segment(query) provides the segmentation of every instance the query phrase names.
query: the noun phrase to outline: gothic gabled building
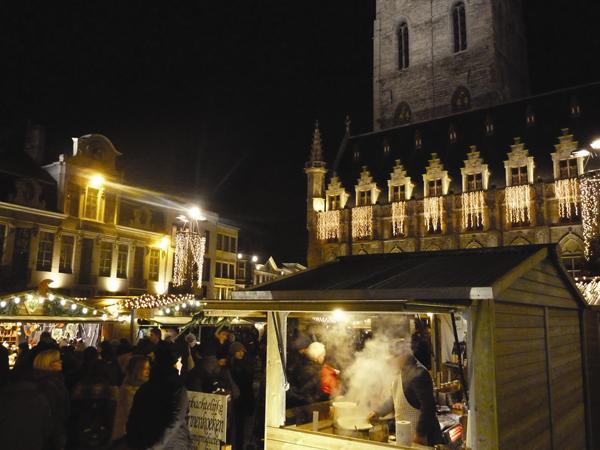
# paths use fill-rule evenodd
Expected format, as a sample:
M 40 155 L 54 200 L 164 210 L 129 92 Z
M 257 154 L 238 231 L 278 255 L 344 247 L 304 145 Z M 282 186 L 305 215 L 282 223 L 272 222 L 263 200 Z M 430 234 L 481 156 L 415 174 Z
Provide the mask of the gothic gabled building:
M 309 235 L 308 264 L 313 267 L 342 255 L 417 251 L 559 242 L 566 267 L 575 275 L 583 268 L 584 255 L 579 178 L 589 167 L 587 158 L 573 153 L 600 135 L 600 83 L 527 98 L 528 81 L 519 1 L 502 2 L 491 0 L 417 2 L 399 1 L 377 1 L 374 62 L 374 132 L 352 136 L 349 128 L 333 164 L 324 161 L 319 128 L 315 129 L 310 156 L 305 168 L 308 177 L 307 226 Z

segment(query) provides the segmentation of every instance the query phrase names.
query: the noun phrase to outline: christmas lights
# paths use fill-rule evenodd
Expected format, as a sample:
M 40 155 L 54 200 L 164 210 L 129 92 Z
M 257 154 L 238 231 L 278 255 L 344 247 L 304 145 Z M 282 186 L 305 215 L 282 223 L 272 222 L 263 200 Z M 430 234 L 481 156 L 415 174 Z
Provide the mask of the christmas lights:
M 405 234 L 406 206 L 406 202 L 404 201 L 392 203 L 392 231 L 394 236 L 400 236 Z
M 428 232 L 432 232 L 441 231 L 443 226 L 444 209 L 443 204 L 443 197 L 438 196 L 436 197 L 425 197 L 423 202 L 424 208 L 424 214 L 425 226 Z
M 363 206 L 359 207 L 352 208 L 352 237 L 355 239 L 367 239 L 372 237 L 373 231 L 373 210 L 372 206 Z
M 506 187 L 505 192 L 507 219 L 507 223 L 528 223 L 530 219 L 531 187 L 528 185 L 520 185 L 516 186 L 512 186 Z
M 184 284 L 193 264 L 196 264 L 197 269 L 196 274 L 196 280 L 199 284 L 201 281 L 206 239 L 196 232 L 186 229 L 177 232 L 175 238 L 174 272 L 173 279 L 174 286 L 180 286 Z
M 189 307 L 200 306 L 200 302 L 196 300 L 194 294 L 168 294 L 160 295 L 144 294 L 143 296 L 125 300 L 121 304 L 124 309 L 157 308 L 179 304 L 186 304 L 186 308 L 189 303 Z
M 483 191 L 474 191 L 472 192 L 466 192 L 462 194 L 462 225 L 464 230 L 481 227 L 485 226 L 485 197 Z
M 596 173 L 592 173 L 582 178 L 580 183 L 581 189 L 581 212 L 585 247 L 584 251 L 586 259 L 590 259 L 591 255 L 592 241 L 599 238 L 600 232 L 599 222 L 600 216 L 600 174 Z
M 97 315 L 100 310 L 89 307 L 84 303 L 85 299 L 79 298 L 68 298 L 58 294 L 50 293 L 47 295 L 41 295 L 36 291 L 30 291 L 4 297 L 0 300 L 0 315 L 11 316 L 17 316 L 24 315 L 29 316 L 35 321 L 35 317 L 44 316 L 89 317 L 89 314 Z M 104 321 L 113 315 L 104 314 Z
M 559 216 L 562 218 L 572 218 L 578 216 L 579 212 L 578 204 L 580 200 L 579 191 L 579 181 L 575 178 L 571 178 L 567 179 L 555 180 L 555 194 L 558 200 L 559 210 Z
M 577 278 L 575 279 L 577 287 L 581 292 L 586 301 L 591 305 L 600 306 L 600 277 L 584 277 L 582 278 Z
M 319 212 L 317 215 L 317 236 L 319 240 L 339 239 L 340 233 L 340 210 L 334 210 L 330 211 Z

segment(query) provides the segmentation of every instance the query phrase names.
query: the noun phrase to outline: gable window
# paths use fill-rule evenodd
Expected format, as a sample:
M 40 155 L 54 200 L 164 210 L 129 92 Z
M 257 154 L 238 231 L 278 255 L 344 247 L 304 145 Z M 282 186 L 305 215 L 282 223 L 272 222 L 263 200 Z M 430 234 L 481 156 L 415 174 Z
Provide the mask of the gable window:
M 94 220 L 101 220 L 101 197 L 102 193 L 100 189 L 95 188 L 88 186 L 85 193 L 84 209 L 83 214 L 84 218 Z
M 40 232 L 39 237 L 37 259 L 36 269 L 40 271 L 51 271 L 52 266 L 53 252 L 54 238 L 54 234 L 47 232 Z
M 404 201 L 406 198 L 406 192 L 405 194 L 406 189 L 405 185 L 397 185 L 391 187 L 391 201 L 394 202 Z
M 482 175 L 481 173 L 477 173 L 475 174 L 471 174 L 467 175 L 467 189 L 468 191 L 472 191 L 483 190 Z
M 459 2 L 454 6 L 452 11 L 453 27 L 454 48 L 454 52 L 457 53 L 461 51 L 466 50 L 467 46 L 466 16 L 465 11 L 465 6 L 463 2 Z
M 436 179 L 434 180 L 430 180 L 428 186 L 429 184 L 429 196 L 431 197 L 435 197 L 443 195 L 442 188 L 442 180 L 440 179 Z
M 150 249 L 149 266 L 149 280 L 154 281 L 159 281 L 160 257 L 160 249 Z
M 341 208 L 341 206 L 340 195 L 333 195 L 329 196 L 329 209 L 332 210 L 336 210 Z
M 521 166 L 519 167 L 515 167 L 511 168 L 511 185 L 514 186 L 525 184 L 529 183 L 528 182 L 527 166 Z
M 371 192 L 369 191 L 359 191 L 359 197 L 358 206 L 366 206 L 370 204 L 370 200 Z
M 61 239 L 60 259 L 59 264 L 59 272 L 64 273 L 72 273 L 72 268 L 74 249 L 74 236 L 63 235 Z
M 406 22 L 402 22 L 398 27 L 397 35 L 398 43 L 398 66 L 399 70 L 406 70 L 409 66 L 409 37 L 408 26 Z
M 559 174 L 561 179 L 576 177 L 578 176 L 577 162 L 577 158 L 570 158 L 568 159 L 564 159 L 559 161 Z
M 128 254 L 129 246 L 125 244 L 120 244 L 118 247 L 117 271 L 117 278 L 127 278 L 128 260 Z
M 99 276 L 108 277 L 111 275 L 112 257 L 113 248 L 113 244 L 109 242 L 102 242 L 101 244 L 100 253 Z

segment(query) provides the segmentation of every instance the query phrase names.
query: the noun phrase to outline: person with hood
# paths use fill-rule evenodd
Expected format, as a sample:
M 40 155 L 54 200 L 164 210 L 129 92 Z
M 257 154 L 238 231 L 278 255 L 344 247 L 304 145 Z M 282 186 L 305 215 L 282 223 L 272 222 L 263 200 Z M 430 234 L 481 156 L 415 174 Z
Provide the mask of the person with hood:
M 135 450 L 140 449 L 164 450 L 177 449 L 189 449 L 193 446 L 187 424 L 187 417 L 189 409 L 187 389 L 182 385 L 175 366 L 177 359 L 175 350 L 168 344 L 155 348 L 154 363 L 151 368 L 149 381 L 141 386 L 135 394 L 126 429 L 126 438 L 128 446 Z
M 115 440 L 122 438 L 126 432 L 126 424 L 133 401 L 134 396 L 141 385 L 148 381 L 150 373 L 150 359 L 141 355 L 134 355 L 129 360 L 126 370 L 126 375 L 123 383 L 119 390 L 119 394 L 115 416 L 115 423 L 113 429 L 112 439 Z
M 49 349 L 37 353 L 33 362 L 33 372 L 32 377 L 39 390 L 43 395 L 49 405 L 51 413 L 49 449 L 61 449 L 65 448 L 66 442 L 66 420 L 69 414 L 69 399 L 62 372 L 62 364 L 60 352 L 56 349 Z

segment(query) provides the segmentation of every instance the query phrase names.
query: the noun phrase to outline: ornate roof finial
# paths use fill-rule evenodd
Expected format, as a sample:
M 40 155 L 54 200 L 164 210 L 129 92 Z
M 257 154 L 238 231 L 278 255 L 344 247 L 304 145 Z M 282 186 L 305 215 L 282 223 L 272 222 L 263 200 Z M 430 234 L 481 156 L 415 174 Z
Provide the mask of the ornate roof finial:
M 311 147 L 310 158 L 310 162 L 323 161 L 323 155 L 321 138 L 318 119 L 315 122 L 315 128 L 313 134 L 313 138 Z
M 350 135 L 351 129 L 351 119 L 349 114 L 346 114 L 345 121 L 345 126 L 346 134 L 349 135 Z

